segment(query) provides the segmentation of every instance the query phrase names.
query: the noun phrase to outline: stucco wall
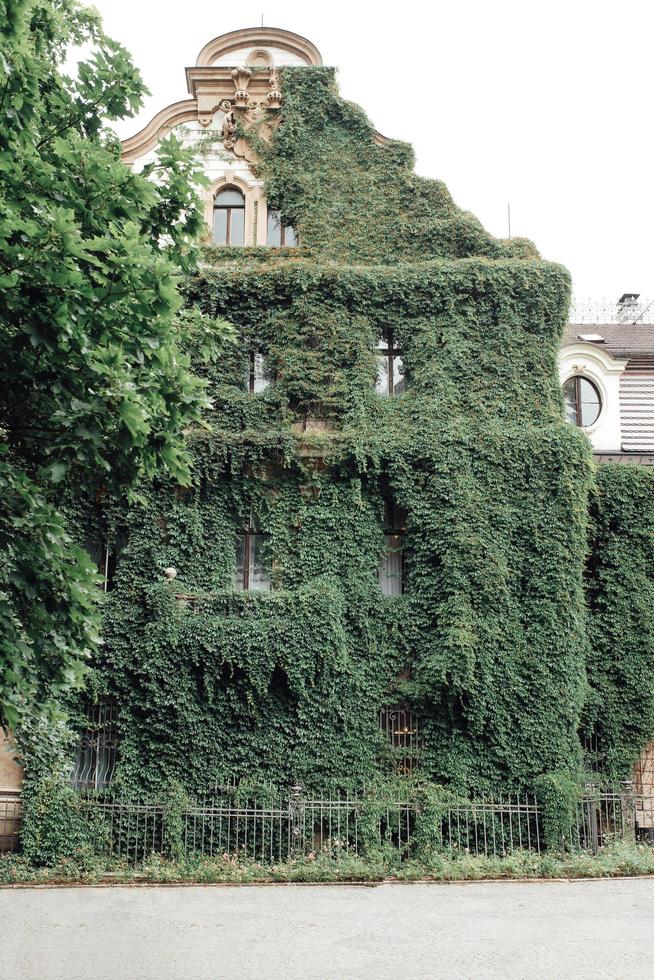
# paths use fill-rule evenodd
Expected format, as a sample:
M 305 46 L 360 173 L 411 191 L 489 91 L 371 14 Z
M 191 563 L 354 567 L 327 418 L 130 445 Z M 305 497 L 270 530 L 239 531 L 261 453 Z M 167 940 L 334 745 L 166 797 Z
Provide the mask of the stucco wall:
M 4 735 L 0 728 L 0 792 L 13 791 L 20 790 L 22 783 L 22 769 L 17 763 L 14 758 L 15 750 L 10 742 Z

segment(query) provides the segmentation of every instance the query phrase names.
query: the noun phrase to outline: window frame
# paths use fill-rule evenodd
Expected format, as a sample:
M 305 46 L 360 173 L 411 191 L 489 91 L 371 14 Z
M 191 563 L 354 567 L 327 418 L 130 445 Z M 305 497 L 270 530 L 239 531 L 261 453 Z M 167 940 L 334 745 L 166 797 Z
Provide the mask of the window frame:
M 213 200 L 212 215 L 213 222 L 212 227 L 212 244 L 221 247 L 244 247 L 245 243 L 246 223 L 246 196 L 242 189 L 235 185 L 231 185 L 221 186 L 214 194 Z M 232 211 L 240 211 L 243 215 L 243 220 L 242 241 L 238 243 L 231 242 L 232 220 Z M 216 211 L 226 211 L 225 241 L 216 241 Z M 235 192 L 241 196 L 242 200 L 242 204 L 236 205 L 232 204 L 226 205 L 221 205 L 217 203 L 219 196 L 228 191 Z
M 573 374 L 563 382 L 562 389 L 564 404 L 565 419 L 580 428 L 585 429 L 589 429 L 596 425 L 600 418 L 604 409 L 604 400 L 599 387 L 593 379 L 586 374 L 580 373 Z M 586 382 L 593 388 L 598 400 L 598 409 L 597 414 L 593 420 L 587 424 L 583 423 L 582 417 L 581 380 Z M 566 409 L 567 405 L 566 394 L 566 388 L 574 381 L 574 388 L 575 400 L 574 405 L 576 420 L 574 423 L 568 418 Z
M 384 498 L 384 537 L 386 549 L 381 558 L 378 570 L 378 577 L 381 591 L 384 598 L 401 595 L 405 593 L 406 579 L 406 570 L 405 551 L 407 514 L 403 509 L 397 506 L 392 499 Z M 398 577 L 400 589 L 396 592 L 390 591 L 384 591 L 384 582 L 389 581 L 395 573 L 391 572 L 386 572 L 385 567 L 392 555 L 400 553 L 400 568 Z M 398 543 L 397 547 L 392 546 L 390 539 L 395 539 Z
M 269 535 L 251 527 L 247 527 L 237 532 L 237 541 L 236 560 L 233 585 L 236 592 L 272 592 L 272 567 L 260 566 L 266 574 L 268 587 L 264 589 L 250 589 L 250 582 L 252 575 L 254 562 L 251 562 L 252 549 L 251 542 L 253 538 L 265 539 Z M 242 541 L 243 551 L 243 566 L 240 584 L 237 586 L 239 547 Z
M 381 397 L 396 397 L 403 393 L 405 383 L 404 364 L 402 358 L 402 350 L 395 342 L 393 330 L 389 329 L 380 338 L 377 348 L 378 363 L 383 358 L 386 362 L 386 372 L 387 382 L 385 391 L 379 389 L 379 383 L 380 377 L 378 372 L 375 388 Z M 394 379 L 395 373 L 395 366 L 398 361 L 402 369 L 401 380 L 396 383 Z M 399 391 L 397 389 L 399 384 L 403 385 Z
M 379 712 L 379 725 L 389 747 L 394 770 L 399 775 L 410 775 L 418 768 L 422 744 L 417 713 L 413 708 L 405 703 L 382 707 Z
M 247 389 L 248 394 L 260 394 L 269 387 L 271 381 L 266 375 L 266 356 L 259 351 L 251 350 L 248 356 L 248 366 Z M 259 375 L 261 379 L 261 386 L 256 388 L 257 378 L 257 358 L 261 358 L 261 366 L 263 370 Z
M 88 705 L 86 711 L 86 725 L 80 730 L 71 782 L 76 789 L 89 789 L 97 791 L 110 785 L 116 768 L 119 743 L 119 737 L 117 728 L 118 706 L 114 697 L 101 697 L 97 704 Z
M 271 248 L 290 247 L 298 247 L 299 243 L 299 237 L 297 231 L 292 223 L 287 224 L 282 221 L 280 212 L 273 208 L 267 208 L 266 231 L 266 245 Z M 271 220 L 275 220 L 280 230 L 280 240 L 279 244 L 271 243 L 271 231 L 270 226 Z M 286 243 L 286 235 L 289 229 L 292 233 L 294 241 L 290 243 Z

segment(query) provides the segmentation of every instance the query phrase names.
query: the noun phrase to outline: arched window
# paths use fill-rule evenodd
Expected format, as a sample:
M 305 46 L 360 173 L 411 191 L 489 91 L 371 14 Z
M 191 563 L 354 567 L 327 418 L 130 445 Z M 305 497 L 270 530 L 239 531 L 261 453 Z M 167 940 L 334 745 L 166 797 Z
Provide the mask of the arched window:
M 214 244 L 240 246 L 244 245 L 245 212 L 245 198 L 241 191 L 233 187 L 229 187 L 218 192 L 214 199 L 214 211 L 213 240 Z
M 296 232 L 293 226 L 289 224 L 286 225 L 282 223 L 279 212 L 268 209 L 267 238 L 267 245 L 273 247 L 293 247 L 298 245 L 298 240 Z
M 573 424 L 582 427 L 587 427 L 593 424 L 599 416 L 602 406 L 601 396 L 597 387 L 591 380 L 581 375 L 575 375 L 565 382 L 563 389 L 565 411 L 567 420 Z

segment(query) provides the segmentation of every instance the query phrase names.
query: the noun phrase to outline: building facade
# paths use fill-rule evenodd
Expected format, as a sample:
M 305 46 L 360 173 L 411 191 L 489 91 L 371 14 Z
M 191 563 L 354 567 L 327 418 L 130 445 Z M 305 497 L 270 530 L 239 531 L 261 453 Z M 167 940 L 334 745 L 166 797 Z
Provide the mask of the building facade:
M 609 672 L 599 642 L 595 659 L 587 654 L 587 619 L 607 605 L 597 579 L 586 581 L 588 495 L 594 479 L 588 435 L 597 461 L 649 463 L 654 455 L 650 326 L 565 324 L 570 283 L 564 269 L 543 261 L 530 241 L 495 239 L 453 203 L 444 185 L 414 176 L 411 149 L 378 134 L 359 108 L 343 101 L 314 44 L 289 32 L 257 27 L 209 41 L 186 74 L 190 97 L 165 109 L 123 146 L 125 164 L 139 170 L 156 159 L 158 143 L 172 133 L 197 151 L 209 184 L 201 191 L 207 227 L 203 263 L 182 288 L 187 305 L 234 323 L 238 339 L 210 366 L 193 352 L 212 393 L 211 431 L 189 433 L 195 476 L 192 490 L 161 484 L 146 490 L 147 504 L 135 508 L 116 502 L 84 516 L 106 577 L 105 644 L 95 667 L 95 703 L 75 706 L 81 737 L 74 765 L 75 785 L 99 789 L 118 774 L 122 783 L 155 794 L 176 781 L 195 793 L 218 781 L 244 778 L 340 786 L 413 770 L 471 792 L 529 788 L 542 773 L 581 771 L 581 730 L 596 740 L 614 775 L 632 764 L 650 735 L 653 694 L 643 681 L 633 698 L 641 717 L 628 743 L 620 713 L 601 711 L 623 682 Z M 611 466 L 595 507 L 593 548 L 605 555 L 604 520 L 621 477 Z M 646 512 L 648 482 L 640 465 L 628 491 Z M 648 542 L 638 540 L 639 578 L 647 585 Z M 649 658 L 626 631 L 624 658 Z

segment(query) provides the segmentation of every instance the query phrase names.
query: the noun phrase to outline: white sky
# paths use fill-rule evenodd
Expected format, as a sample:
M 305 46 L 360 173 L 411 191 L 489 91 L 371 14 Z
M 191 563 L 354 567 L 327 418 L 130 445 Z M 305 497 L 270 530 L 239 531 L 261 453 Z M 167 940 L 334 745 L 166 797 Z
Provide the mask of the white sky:
M 576 296 L 614 299 L 627 290 L 654 297 L 654 179 L 652 161 L 652 41 L 654 6 L 650 0 L 544 0 L 449 0 L 428 4 L 410 0 L 300 2 L 296 0 L 245 0 L 229 6 L 206 0 L 95 0 L 109 34 L 129 48 L 152 94 L 138 120 L 120 126 L 123 138 L 139 130 L 159 109 L 187 95 L 183 68 L 194 64 L 200 48 L 217 34 L 261 24 L 288 29 L 309 38 L 320 50 L 325 64 L 338 66 L 341 94 L 363 106 L 379 132 L 414 144 L 419 174 L 444 180 L 458 205 L 476 214 L 493 235 L 507 235 L 507 201 L 511 202 L 511 232 L 533 239 L 544 257 L 565 263 L 572 272 Z

